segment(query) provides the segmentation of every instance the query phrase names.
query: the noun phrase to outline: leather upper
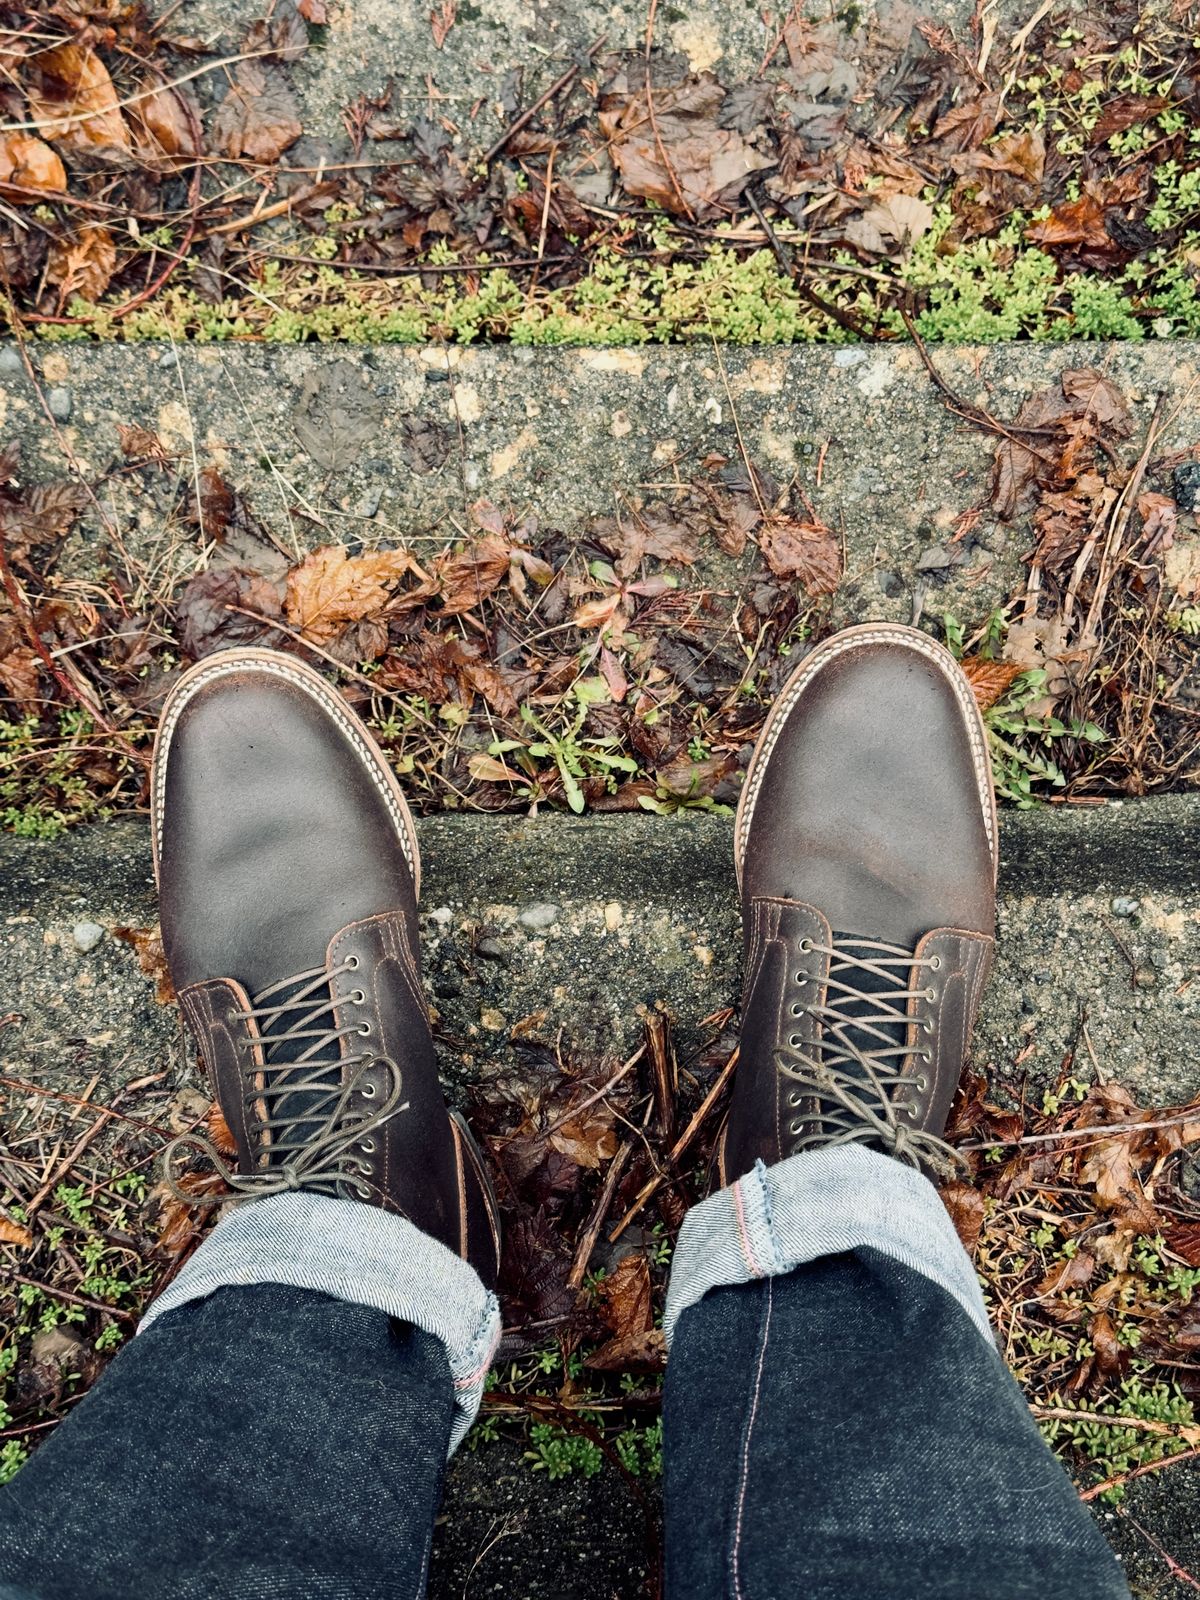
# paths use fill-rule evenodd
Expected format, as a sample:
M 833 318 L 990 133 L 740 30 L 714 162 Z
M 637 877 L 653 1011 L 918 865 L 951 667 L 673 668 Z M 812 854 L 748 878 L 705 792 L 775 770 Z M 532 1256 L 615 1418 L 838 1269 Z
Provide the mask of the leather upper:
M 778 1068 L 782 1054 L 820 1058 L 823 1026 L 811 1011 L 829 1002 L 830 949 L 845 936 L 885 941 L 913 952 L 914 964 L 901 984 L 914 992 L 904 1005 L 905 1087 L 895 1098 L 897 1114 L 915 1127 L 942 1132 L 992 960 L 996 834 L 986 743 L 969 685 L 952 658 L 925 635 L 890 624 L 846 630 L 815 649 L 780 693 L 751 764 L 736 829 L 745 954 L 741 1051 L 729 1117 L 718 1153 L 718 1176 L 727 1183 L 762 1161 L 783 1160 L 813 1109 L 813 1097 Z
M 325 967 L 332 1010 L 327 1026 L 350 1029 L 338 1042 L 344 1083 L 353 1083 L 352 1109 L 367 1113 L 388 1093 L 398 1068 L 402 1109 L 351 1151 L 375 1202 L 398 1212 L 472 1262 L 490 1287 L 498 1270 L 498 1230 L 486 1175 L 465 1125 L 448 1114 L 440 1087 L 420 974 L 416 852 L 407 811 L 385 763 L 357 718 L 323 679 L 289 657 L 255 650 L 211 657 L 183 678 L 166 706 L 156 754 L 155 825 L 164 949 L 188 1024 L 200 1044 L 245 1174 L 270 1167 L 269 1105 L 260 1096 L 269 1079 L 271 1038 L 243 1016 L 261 991 L 294 975 Z

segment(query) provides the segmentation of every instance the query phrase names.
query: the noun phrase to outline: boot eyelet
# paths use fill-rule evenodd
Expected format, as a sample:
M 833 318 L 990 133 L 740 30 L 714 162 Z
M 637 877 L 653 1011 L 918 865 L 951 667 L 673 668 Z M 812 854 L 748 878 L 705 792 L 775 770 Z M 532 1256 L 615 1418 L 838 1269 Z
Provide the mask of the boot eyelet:
M 372 1031 L 370 1022 L 364 1021 L 356 1030 L 358 1034 L 365 1037 L 370 1035 Z
M 937 995 L 935 988 L 931 986 L 924 991 L 924 998 L 931 1003 L 936 1001 Z
M 813 949 L 813 943 L 811 938 L 805 937 L 799 940 L 797 948 L 802 953 L 811 953 Z
M 791 1009 L 791 1013 L 794 1017 L 798 1017 L 802 1015 L 802 1007 L 798 1004 L 794 1004 Z
M 367 1081 L 360 1086 L 359 1092 L 364 1099 L 375 1099 L 377 1091 L 375 1084 Z
M 351 970 L 357 970 L 360 964 L 360 961 L 357 955 L 351 955 L 346 958 L 346 966 Z
M 923 1031 L 927 1034 L 932 1034 L 934 1026 L 932 1019 L 926 1018 L 923 1023 Z
M 905 1108 L 905 1113 L 911 1122 L 919 1120 L 920 1112 L 918 1107 L 910 1103 Z
M 370 1155 L 375 1153 L 376 1149 L 376 1144 L 374 1138 L 366 1138 L 361 1141 L 360 1147 L 363 1152 Z
M 791 1137 L 798 1137 L 801 1132 L 801 1124 L 798 1122 L 791 1122 L 789 1125 L 789 1133 Z
M 791 1034 L 789 1037 L 789 1047 L 797 1050 L 802 1042 L 798 1034 Z
M 348 997 L 349 1001 L 355 1004 L 364 1004 L 366 997 L 363 989 L 355 989 Z
M 922 1094 L 927 1092 L 929 1087 L 929 1079 L 923 1074 L 916 1076 L 915 1082 L 917 1091 Z
M 922 1051 L 921 1056 L 922 1061 L 928 1063 L 932 1061 L 933 1057 L 933 1053 L 931 1049 L 927 1048 Z
M 794 1109 L 798 1108 L 800 1101 L 800 1096 L 798 1092 L 791 1092 L 788 1097 L 788 1104 L 789 1108 Z
M 357 1195 L 364 1200 L 370 1200 L 372 1195 L 372 1191 L 369 1185 L 364 1183 L 355 1183 L 353 1187 Z
M 929 963 L 931 970 L 936 971 L 940 970 L 942 965 L 942 958 L 936 955 L 930 958 Z

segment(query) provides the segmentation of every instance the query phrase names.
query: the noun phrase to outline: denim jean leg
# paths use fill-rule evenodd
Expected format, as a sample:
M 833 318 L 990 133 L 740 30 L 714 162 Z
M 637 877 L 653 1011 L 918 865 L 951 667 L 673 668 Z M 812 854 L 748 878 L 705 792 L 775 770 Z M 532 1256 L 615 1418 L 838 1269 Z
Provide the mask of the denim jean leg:
M 1129 1600 L 1120 1567 L 1046 1444 L 988 1335 L 977 1284 L 931 1184 L 886 1158 L 864 1150 L 830 1150 L 798 1156 L 754 1175 L 693 1209 L 680 1236 L 668 1305 L 669 1357 L 664 1409 L 667 1580 L 668 1600 L 891 1600 L 911 1596 L 937 1600 Z
M 499 1328 L 498 1306 L 470 1266 L 400 1216 L 319 1195 L 288 1193 L 238 1206 L 221 1221 L 148 1314 L 137 1337 L 0 1495 L 0 1600 L 394 1600 L 416 1600 L 424 1591 L 433 1524 L 447 1458 L 473 1419 Z
M 380 1600 L 410 1600 L 422 1591 L 455 1403 L 445 1349 L 435 1338 L 374 1310 L 291 1287 L 265 1284 L 225 1289 L 165 1314 L 120 1353 L 97 1385 L 0 1495 L 0 1579 L 41 1600 Z

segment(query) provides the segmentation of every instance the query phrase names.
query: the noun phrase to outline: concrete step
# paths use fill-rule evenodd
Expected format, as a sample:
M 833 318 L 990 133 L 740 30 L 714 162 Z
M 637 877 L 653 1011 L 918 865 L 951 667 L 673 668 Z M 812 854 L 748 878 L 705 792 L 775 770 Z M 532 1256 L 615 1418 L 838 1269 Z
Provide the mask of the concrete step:
M 519 1066 L 511 1035 L 615 1059 L 641 1035 L 638 1007 L 662 1003 L 673 1014 L 681 1053 L 700 1041 L 702 1018 L 737 1001 L 740 945 L 728 821 L 711 818 L 483 818 L 438 816 L 417 823 L 424 860 L 423 939 L 428 987 L 438 1016 L 443 1069 L 452 1095 L 471 1078 Z M 999 961 L 976 1046 L 976 1061 L 1003 1077 L 1019 1058 L 1034 1085 L 1051 1083 L 1068 1048 L 1076 1047 L 1076 1071 L 1100 1070 L 1129 1085 L 1143 1102 L 1185 1099 L 1200 1089 L 1200 795 L 1151 802 L 1006 814 L 1003 818 Z M 174 1010 L 161 1006 L 128 945 L 110 937 L 113 926 L 150 927 L 156 916 L 147 826 L 131 818 L 39 843 L 0 838 L 0 1072 L 72 1094 L 99 1072 L 99 1097 L 166 1066 L 174 1086 L 200 1083 Z M 430 1593 L 438 1599 L 492 1593 L 543 1600 L 643 1595 L 649 1562 L 646 1511 L 608 1467 L 595 1479 L 549 1484 L 523 1461 L 520 1440 L 504 1439 L 458 1457 L 450 1474 Z M 1131 1486 L 1129 1508 L 1186 1567 L 1200 1563 L 1200 1519 L 1193 1515 L 1199 1482 L 1185 1466 Z M 1101 1509 L 1101 1523 L 1147 1582 L 1158 1583 L 1163 1570 L 1126 1522 Z
M 954 614 L 973 623 L 1014 594 L 1030 540 L 1026 524 L 996 524 L 987 513 L 996 439 L 947 410 L 912 347 L 810 347 L 710 350 L 674 347 L 635 349 L 188 347 L 68 345 L 35 351 L 44 385 L 57 390 L 66 421 L 53 429 L 11 347 L 0 357 L 0 426 L 23 445 L 23 471 L 33 480 L 63 477 L 65 444 L 89 478 L 109 472 L 100 496 L 109 527 L 91 507 L 58 560 L 62 576 L 92 576 L 118 564 L 112 533 L 160 579 L 193 572 L 199 552 L 194 530 L 180 529 L 177 476 L 125 473 L 117 426 L 135 424 L 154 431 L 190 474 L 212 464 L 235 486 L 286 549 L 330 543 L 407 543 L 426 554 L 469 527 L 468 507 L 480 497 L 572 536 L 592 517 L 673 495 L 714 454 L 738 463 L 743 451 L 785 485 L 799 483 L 815 512 L 845 543 L 845 577 L 830 604 L 834 621 Z M 1163 391 L 1174 399 L 1156 455 L 1189 448 L 1200 434 L 1200 347 L 1184 342 L 1168 345 L 1019 345 L 935 350 L 935 362 L 954 392 L 1005 419 L 1069 367 L 1100 366 L 1124 389 L 1143 424 Z M 334 470 L 310 456 L 295 429 L 301 396 L 323 386 L 355 392 L 361 436 L 352 460 Z M 699 559 L 685 579 L 689 587 L 733 591 L 761 561 L 753 541 L 736 561 L 701 529 Z M 442 440 L 440 464 L 418 459 L 411 440 L 424 427 Z M 1183 518 L 1179 529 L 1182 561 L 1192 519 Z
M 704 817 L 490 818 L 438 816 L 417 821 L 424 861 L 423 926 L 427 982 L 444 1037 L 447 1079 L 462 1082 L 507 1064 L 511 1031 L 552 1044 L 560 1032 L 581 1051 L 613 1057 L 640 1037 L 639 1007 L 661 1003 L 672 1013 L 683 1052 L 699 1042 L 702 1019 L 738 1000 L 740 947 L 729 821 Z M 1098 1068 L 1127 1083 L 1143 1101 L 1184 1099 L 1200 1090 L 1200 915 L 1200 795 L 1147 802 L 1009 813 L 1003 816 L 999 954 L 976 1045 L 977 1060 L 1006 1075 L 1019 1055 L 1033 1082 L 1052 1082 L 1084 1019 Z M 98 1069 L 111 1087 L 159 1068 L 165 1056 L 183 1079 L 194 1072 L 173 1011 L 161 1008 L 128 946 L 105 937 L 85 955 L 72 932 L 78 924 L 150 926 L 156 919 L 147 827 L 128 819 L 42 843 L 0 838 L 0 993 L 21 1022 L 0 1034 L 5 1067 L 58 1087 Z

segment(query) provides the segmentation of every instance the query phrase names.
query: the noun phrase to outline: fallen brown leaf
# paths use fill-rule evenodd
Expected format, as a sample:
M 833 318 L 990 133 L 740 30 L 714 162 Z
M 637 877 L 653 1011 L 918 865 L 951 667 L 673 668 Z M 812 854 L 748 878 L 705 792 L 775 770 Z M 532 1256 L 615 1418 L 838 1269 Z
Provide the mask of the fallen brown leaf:
M 590 1370 L 603 1371 L 657 1371 L 665 1368 L 667 1351 L 663 1329 L 652 1328 L 647 1331 L 610 1339 L 585 1359 L 584 1366 Z
M 1055 1263 L 1034 1288 L 1034 1295 L 1039 1298 L 1063 1294 L 1073 1289 L 1086 1287 L 1095 1272 L 1095 1259 L 1089 1252 L 1081 1250 L 1074 1255 L 1060 1262 Z
M 763 521 L 758 533 L 758 542 L 768 566 L 775 576 L 791 581 L 799 581 L 810 597 L 834 593 L 840 580 L 842 568 L 840 544 L 835 534 L 820 522 L 802 522 L 791 517 L 769 514 Z
M 266 162 L 274 162 L 303 132 L 297 104 L 291 90 L 279 69 L 266 67 L 246 60 L 237 67 L 234 81 L 217 110 L 212 127 L 213 140 L 228 156 Z
M 39 683 L 40 659 L 31 648 L 22 644 L 10 650 L 0 658 L 0 681 L 9 695 L 21 705 L 22 709 L 30 713 L 36 713 L 41 699 Z
M 309 553 L 301 564 L 287 574 L 286 615 L 293 626 L 315 643 L 327 643 L 346 625 L 379 611 L 400 579 L 414 570 L 415 562 L 403 551 L 377 552 L 349 558 L 343 546 L 323 546 Z
M 969 1255 L 974 1256 L 984 1222 L 985 1210 L 983 1197 L 973 1185 L 961 1180 L 952 1180 L 940 1186 L 940 1196 L 953 1223 L 963 1247 Z
M 67 43 L 29 57 L 30 69 L 24 86 L 31 118 L 47 138 L 74 152 L 94 154 L 122 154 L 130 150 L 130 132 L 123 118 L 108 69 L 93 49 L 79 44 Z
M 60 193 L 66 190 L 67 182 L 65 169 L 60 158 L 50 145 L 40 139 L 16 133 L 0 136 L 0 196 L 13 203 L 37 204 L 41 195 L 27 191 Z
M 227 1159 L 237 1156 L 237 1146 L 220 1105 L 215 1101 L 208 1113 L 206 1120 L 207 1135 L 220 1155 Z
M 634 1253 L 624 1257 L 599 1285 L 598 1294 L 600 1311 L 606 1325 L 616 1339 L 649 1333 L 653 1326 L 653 1319 L 649 1265 L 645 1255 Z
M 1092 1318 L 1089 1328 L 1089 1337 L 1094 1348 L 1097 1371 L 1107 1376 L 1119 1371 L 1121 1363 L 1121 1347 L 1118 1342 L 1116 1326 L 1108 1313 L 1101 1312 Z
M 1026 227 L 1025 238 L 1031 243 L 1044 246 L 1065 245 L 1087 246 L 1109 250 L 1114 246 L 1104 226 L 1105 209 L 1092 194 L 1086 192 L 1076 200 L 1064 203 L 1043 220 L 1031 223 Z
M 442 611 L 451 614 L 459 614 L 473 610 L 498 587 L 510 570 L 511 547 L 506 537 L 490 533 L 470 541 L 462 549 L 435 562 L 435 576 L 439 585 Z
M 48 252 L 46 270 L 47 280 L 59 288 L 60 305 L 65 305 L 73 295 L 92 303 L 97 301 L 107 288 L 115 270 L 117 257 L 113 236 L 107 228 L 99 225 L 87 225 L 75 235 L 55 239 Z
M 986 711 L 1002 697 L 1022 670 L 1020 665 L 1011 661 L 995 661 L 976 656 L 965 658 L 960 664 L 970 684 L 980 711 Z
M 32 1233 L 27 1227 L 12 1220 L 6 1216 L 0 1214 L 0 1243 L 13 1245 L 23 1248 L 31 1248 L 34 1242 Z
M 196 159 L 201 153 L 198 137 L 200 112 L 193 102 L 186 98 L 186 90 L 144 85 L 139 95 L 128 108 L 128 114 L 138 148 L 139 160 L 157 170 L 172 171 Z
M 756 150 L 739 132 L 719 126 L 718 118 L 726 92 L 711 75 L 705 74 L 676 87 L 658 90 L 643 89 L 603 109 L 598 120 L 627 193 L 649 199 L 673 214 L 703 218 L 739 195 L 755 172 L 772 165 L 772 159 Z

